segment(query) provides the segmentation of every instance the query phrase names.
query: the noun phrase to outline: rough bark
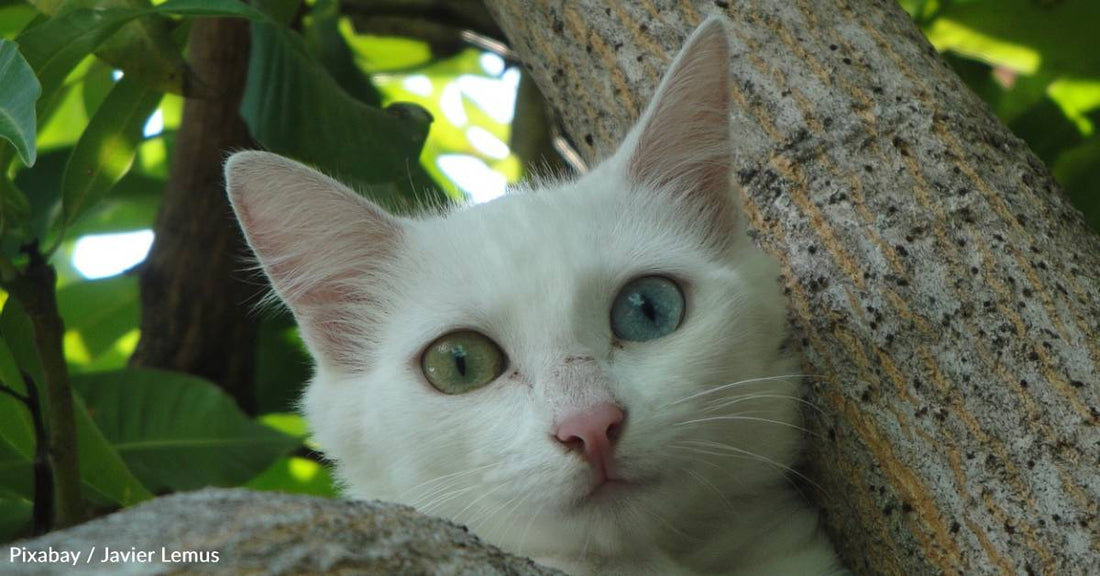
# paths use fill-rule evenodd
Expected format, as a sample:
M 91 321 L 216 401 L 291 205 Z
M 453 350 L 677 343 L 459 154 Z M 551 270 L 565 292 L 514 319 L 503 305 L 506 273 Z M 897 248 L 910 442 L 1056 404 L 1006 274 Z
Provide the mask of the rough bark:
M 257 285 L 248 283 L 242 271 L 246 249 L 227 202 L 221 166 L 228 152 L 250 146 L 250 135 L 238 112 L 247 73 L 249 45 L 248 22 L 240 19 L 200 19 L 195 22 L 189 38 L 189 62 L 197 77 L 214 97 L 187 100 L 175 142 L 169 178 L 155 228 L 155 243 L 141 271 L 142 337 L 131 362 L 135 365 L 182 371 L 205 377 L 221 386 L 249 413 L 254 407 L 253 380 L 256 321 L 249 311 Z
M 1100 574 L 1100 427 L 1100 281 L 1100 241 L 1068 203 L 1037 158 L 963 85 L 894 2 L 881 0 L 743 0 L 739 1 L 489 0 L 488 6 L 589 162 L 610 150 L 641 111 L 686 34 L 709 13 L 724 12 L 732 23 L 737 172 L 755 240 L 782 263 L 792 329 L 802 343 L 807 371 L 821 376 L 808 393 L 821 412 L 809 412 L 809 463 L 823 489 L 817 494 L 840 552 L 857 574 Z
M 562 573 L 535 565 L 532 561 L 511 556 L 480 541 L 465 529 L 440 519 L 428 518 L 405 506 L 374 502 L 351 502 L 239 490 L 209 490 L 165 497 L 74 528 L 52 533 L 34 540 L 12 543 L 12 549 L 25 548 L 32 551 L 83 552 L 76 566 L 24 563 L 3 558 L 4 573 L 14 575 L 86 573 L 119 575 L 218 574 L 261 574 L 270 576 L 308 574 L 403 575 L 558 576 Z M 105 548 L 122 552 L 153 551 L 152 562 L 100 563 Z M 206 552 L 206 562 L 163 562 L 162 546 L 167 552 Z M 210 562 L 209 551 L 218 553 L 218 562 Z M 94 546 L 95 557 L 85 563 Z

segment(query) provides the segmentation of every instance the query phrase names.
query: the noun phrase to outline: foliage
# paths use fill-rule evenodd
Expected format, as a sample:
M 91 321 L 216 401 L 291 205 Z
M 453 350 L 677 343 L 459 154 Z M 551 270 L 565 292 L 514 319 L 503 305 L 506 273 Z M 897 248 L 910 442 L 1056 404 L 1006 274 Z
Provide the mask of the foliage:
M 0 136 L 10 142 L 17 150 L 21 159 L 25 164 L 32 165 L 35 161 L 36 157 L 33 139 L 35 124 L 34 104 L 41 92 L 41 87 L 30 66 L 20 53 L 16 44 L 6 40 L 0 40 L 0 85 L 13 87 L 0 95 Z
M 259 143 L 343 177 L 377 200 L 397 209 L 444 198 L 418 160 L 434 114 L 412 105 L 394 105 L 393 90 L 379 90 L 367 72 L 409 65 L 425 70 L 448 66 L 411 41 L 397 41 L 404 50 L 393 53 L 394 39 L 370 39 L 356 34 L 334 0 L 321 0 L 301 10 L 294 0 L 248 4 L 233 0 L 33 0 L 29 3 L 0 0 L 0 233 L 0 287 L 23 275 L 33 255 L 42 251 L 59 271 L 57 311 L 65 322 L 64 353 L 72 389 L 81 490 L 87 509 L 100 511 L 135 503 L 158 493 L 214 485 L 334 495 L 333 479 L 311 451 L 301 417 L 289 413 L 308 374 L 308 360 L 288 315 L 266 318 L 257 345 L 261 417 L 246 416 L 217 386 L 194 376 L 125 366 L 138 338 L 139 298 L 136 277 L 129 275 L 86 281 L 69 265 L 77 240 L 90 234 L 147 229 L 153 224 L 182 107 L 179 95 L 190 85 L 189 97 L 205 97 L 183 58 L 183 43 L 191 18 L 203 15 L 252 19 L 253 47 L 242 115 Z M 35 427 L 44 405 L 42 357 L 31 336 L 40 327 L 12 294 L 0 293 L 0 541 L 27 532 L 34 514 L 43 430 Z M 475 51 L 468 50 L 450 75 L 478 70 Z M 451 144 L 449 151 L 474 151 L 466 141 Z M 503 141 L 507 136 L 506 122 L 491 128 Z M 441 182 L 445 195 L 460 194 L 451 182 Z M 426 56 L 410 64 L 409 53 Z
M 109 443 L 146 487 L 155 492 L 170 490 L 190 490 L 212 485 L 232 486 L 246 482 L 297 445 L 298 439 L 256 422 L 245 416 L 227 394 L 198 378 L 188 375 L 148 369 L 129 369 L 81 375 L 73 379 L 74 390 L 84 399 L 95 422 Z
M 241 109 L 254 137 L 269 150 L 325 166 L 342 180 L 362 189 L 368 189 L 374 199 L 391 208 L 400 207 L 399 199 L 412 193 L 405 184 L 406 160 L 417 157 L 427 135 L 430 116 L 425 114 L 419 119 L 387 113 L 358 100 L 343 90 L 338 82 L 311 56 L 300 36 L 277 23 L 256 23 L 252 30 L 252 50 L 247 87 Z

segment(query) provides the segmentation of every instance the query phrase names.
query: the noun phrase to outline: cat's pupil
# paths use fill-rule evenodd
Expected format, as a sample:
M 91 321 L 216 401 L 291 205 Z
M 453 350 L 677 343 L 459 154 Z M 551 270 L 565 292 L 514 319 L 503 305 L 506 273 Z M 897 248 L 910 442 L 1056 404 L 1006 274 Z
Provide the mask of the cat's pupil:
M 464 377 L 466 376 L 467 367 L 466 358 L 466 350 L 460 346 L 455 348 L 454 354 L 455 366 L 459 374 Z
M 641 307 L 642 313 L 652 322 L 656 322 L 657 311 L 653 303 L 650 299 L 647 298 L 643 300 Z

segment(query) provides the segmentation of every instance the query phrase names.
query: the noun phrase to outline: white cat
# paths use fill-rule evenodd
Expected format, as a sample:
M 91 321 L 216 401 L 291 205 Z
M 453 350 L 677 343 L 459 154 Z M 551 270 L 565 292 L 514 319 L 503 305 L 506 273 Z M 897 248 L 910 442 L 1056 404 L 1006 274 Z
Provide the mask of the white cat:
M 317 367 L 303 404 L 310 427 L 352 496 L 401 502 L 466 525 L 493 544 L 577 575 L 703 574 L 820 575 L 842 572 L 812 510 L 797 495 L 786 477 L 800 450 L 797 362 L 780 350 L 787 331 L 776 266 L 747 239 L 731 177 L 729 50 L 724 22 L 714 17 L 699 27 L 673 63 L 648 109 L 615 154 L 583 178 L 522 189 L 489 203 L 416 219 L 392 216 L 340 184 L 296 162 L 263 152 L 238 152 L 225 166 L 229 195 L 246 236 L 279 297 L 293 310 Z

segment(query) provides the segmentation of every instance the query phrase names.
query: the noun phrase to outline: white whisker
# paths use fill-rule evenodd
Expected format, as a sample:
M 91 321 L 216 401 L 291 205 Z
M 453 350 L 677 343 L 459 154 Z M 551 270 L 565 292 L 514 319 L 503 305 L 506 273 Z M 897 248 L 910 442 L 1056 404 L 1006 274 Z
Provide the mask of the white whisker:
M 441 475 L 420 483 L 403 491 L 397 498 L 398 501 L 403 501 L 404 498 L 419 490 L 426 488 L 430 485 L 452 478 L 475 473 L 481 470 L 494 466 L 494 464 L 488 464 L 479 466 L 473 468 L 447 474 Z
M 478 534 L 481 534 L 481 527 L 489 522 L 489 521 L 502 512 L 516 501 L 521 499 L 522 495 L 517 495 L 509 499 L 490 509 L 483 510 L 480 514 L 473 516 L 467 524 L 471 530 Z
M 480 487 L 476 485 L 474 486 L 469 486 L 452 491 L 446 492 L 429 502 L 419 506 L 414 506 L 423 513 L 428 514 L 434 509 L 457 497 Z
M 584 544 L 581 551 L 578 561 L 582 562 L 586 560 L 588 552 L 592 530 L 592 521 L 590 517 L 585 523 L 585 537 Z
M 502 482 L 493 488 L 487 491 L 483 494 L 469 503 L 461 510 L 453 516 L 456 519 L 482 500 L 509 484 L 505 482 Z
M 727 415 L 729 416 L 712 416 L 679 422 L 674 424 L 674 426 L 679 426 L 719 421 L 748 421 L 770 423 L 788 427 L 799 430 L 807 434 L 814 435 L 814 433 L 803 427 L 790 423 L 777 420 L 748 416 Z
M 504 534 L 508 531 L 500 529 L 509 527 L 514 521 L 515 514 L 518 509 L 520 509 L 533 493 L 529 492 L 527 494 L 513 498 L 509 503 L 514 502 L 516 503 L 503 515 L 502 521 L 496 525 L 492 531 Z M 509 522 L 509 519 L 513 519 L 513 522 Z
M 721 492 L 716 486 L 701 475 L 689 469 L 684 469 L 684 472 L 701 483 L 715 493 L 726 505 L 730 510 L 730 511 L 736 515 L 736 509 L 726 495 Z
M 703 396 L 712 394 L 740 386 L 757 382 L 798 378 L 821 377 L 820 375 L 810 374 L 790 374 L 788 375 L 782 375 L 756 378 L 748 379 L 722 385 L 689 395 L 669 403 L 666 407 L 671 406 Z
M 745 401 L 764 398 L 779 399 L 789 400 L 804 404 L 814 409 L 820 414 L 825 415 L 824 411 L 814 403 L 801 398 L 789 395 L 775 394 L 751 394 L 747 395 L 741 395 L 730 398 L 721 398 L 713 399 L 703 411 L 709 412 Z
M 519 546 L 517 550 L 518 555 L 524 556 L 524 549 L 531 527 L 538 517 L 549 503 L 550 502 L 544 502 L 530 519 L 521 537 Z
M 695 449 L 698 452 L 712 455 L 723 456 L 743 456 L 770 464 L 800 478 L 809 483 L 819 490 L 824 494 L 825 490 L 817 483 L 802 473 L 787 465 L 751 451 L 721 443 L 702 440 L 686 440 L 681 443 L 681 448 L 691 449 L 692 445 L 733 452 L 733 454 L 724 454 L 720 452 L 711 452 Z
M 654 518 L 670 531 L 679 536 L 688 540 L 698 540 L 698 538 L 691 536 L 677 528 L 661 515 L 654 510 L 634 506 L 640 512 Z

